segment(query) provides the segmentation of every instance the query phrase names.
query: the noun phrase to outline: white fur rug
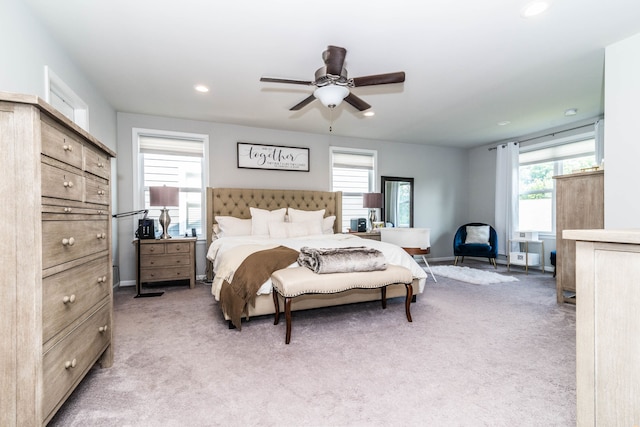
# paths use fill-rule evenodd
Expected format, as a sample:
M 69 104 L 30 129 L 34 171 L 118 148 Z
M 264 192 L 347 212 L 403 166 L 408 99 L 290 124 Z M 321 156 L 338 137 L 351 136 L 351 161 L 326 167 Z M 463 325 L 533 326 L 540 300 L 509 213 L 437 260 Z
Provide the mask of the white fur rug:
M 435 275 L 446 277 L 474 284 L 487 284 L 518 281 L 518 279 L 512 276 L 505 276 L 498 273 L 466 267 L 456 266 L 433 266 L 432 270 Z

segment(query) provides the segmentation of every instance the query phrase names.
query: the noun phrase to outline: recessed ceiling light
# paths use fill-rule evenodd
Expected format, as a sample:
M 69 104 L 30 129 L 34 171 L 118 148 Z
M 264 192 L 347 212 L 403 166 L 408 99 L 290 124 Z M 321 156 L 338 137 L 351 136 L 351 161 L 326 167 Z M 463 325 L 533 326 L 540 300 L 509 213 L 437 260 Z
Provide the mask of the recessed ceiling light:
M 564 116 L 572 116 L 577 114 L 578 109 L 576 108 L 571 108 L 566 110 L 565 110 L 564 114 L 566 115 Z
M 196 85 L 194 87 L 195 90 L 202 93 L 206 93 L 209 92 L 209 88 L 207 86 L 200 84 Z
M 521 15 L 526 18 L 534 17 L 542 13 L 548 9 L 550 5 L 549 2 L 536 0 L 537 1 L 532 1 L 526 4 L 521 11 Z
M 510 121 L 506 120 L 505 121 L 501 121 L 496 124 L 500 126 L 505 126 L 511 123 Z
M 375 115 L 375 112 L 373 111 L 368 111 L 363 113 L 363 116 L 367 117 L 371 117 Z

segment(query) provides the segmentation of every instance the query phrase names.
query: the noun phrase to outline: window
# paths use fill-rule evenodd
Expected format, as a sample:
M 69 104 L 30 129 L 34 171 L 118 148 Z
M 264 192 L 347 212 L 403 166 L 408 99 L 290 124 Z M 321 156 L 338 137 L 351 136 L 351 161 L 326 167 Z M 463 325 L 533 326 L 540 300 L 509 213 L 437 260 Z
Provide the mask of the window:
M 331 167 L 332 191 L 342 191 L 342 230 L 345 231 L 350 227 L 350 220 L 353 218 L 368 218 L 368 209 L 362 207 L 363 203 L 363 193 L 374 192 L 377 160 L 377 155 L 375 151 L 369 150 L 361 150 L 345 148 L 331 147 Z
M 544 147 L 534 146 L 522 147 L 519 156 L 519 230 L 532 230 L 551 233 L 555 231 L 555 192 L 553 176 L 567 174 L 581 169 L 590 168 L 596 163 L 595 152 L 595 140 L 592 138 L 556 145 L 546 143 Z
M 46 99 L 48 103 L 58 110 L 83 129 L 88 131 L 88 106 L 69 86 L 52 71 L 49 67 L 45 67 Z
M 137 201 L 134 201 L 135 206 L 142 206 L 149 211 L 148 217 L 154 219 L 157 225 L 161 208 L 149 206 L 149 187 L 166 185 L 179 188 L 179 206 L 168 210 L 171 220 L 168 233 L 173 236 L 191 235 L 194 228 L 198 236 L 203 236 L 204 201 L 203 190 L 206 184 L 205 170 L 206 158 L 206 148 L 208 144 L 208 136 L 204 135 L 134 129 L 134 148 L 138 161 L 138 171 L 134 174 L 138 179 Z

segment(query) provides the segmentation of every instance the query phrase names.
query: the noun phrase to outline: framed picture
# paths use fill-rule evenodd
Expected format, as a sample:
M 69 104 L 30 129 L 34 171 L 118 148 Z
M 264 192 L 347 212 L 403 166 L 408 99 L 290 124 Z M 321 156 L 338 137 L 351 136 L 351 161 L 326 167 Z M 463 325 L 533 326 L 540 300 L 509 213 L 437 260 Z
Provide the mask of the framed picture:
M 309 148 L 269 145 L 237 142 L 237 156 L 238 168 L 280 170 L 309 172 Z

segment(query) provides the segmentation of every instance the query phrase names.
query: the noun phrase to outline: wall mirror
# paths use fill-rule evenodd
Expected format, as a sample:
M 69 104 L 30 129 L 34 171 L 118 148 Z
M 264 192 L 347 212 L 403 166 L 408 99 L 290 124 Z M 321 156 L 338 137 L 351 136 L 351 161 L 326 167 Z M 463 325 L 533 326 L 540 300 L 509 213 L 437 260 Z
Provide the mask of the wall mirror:
M 381 176 L 381 190 L 383 194 L 383 199 L 382 218 L 386 226 L 401 227 L 413 227 L 413 189 L 414 179 L 397 177 Z

